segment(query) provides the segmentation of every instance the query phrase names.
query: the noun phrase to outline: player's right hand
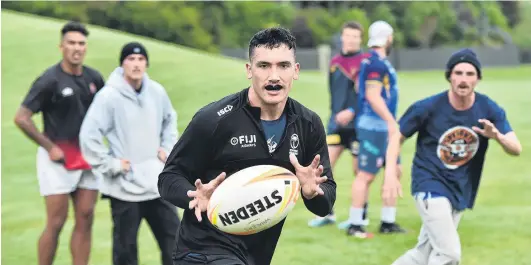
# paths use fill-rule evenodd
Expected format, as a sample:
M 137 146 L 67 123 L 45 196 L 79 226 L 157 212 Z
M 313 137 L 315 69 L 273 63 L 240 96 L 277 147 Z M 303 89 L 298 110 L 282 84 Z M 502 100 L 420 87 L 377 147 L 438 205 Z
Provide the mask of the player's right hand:
M 131 168 L 130 161 L 126 160 L 127 159 L 122 159 L 121 162 L 122 171 L 126 173 L 130 171 Z
M 208 203 L 214 191 L 223 181 L 227 173 L 223 172 L 217 176 L 217 177 L 206 184 L 203 184 L 199 178 L 195 182 L 196 191 L 189 190 L 187 193 L 187 196 L 193 199 L 189 203 L 189 209 L 195 209 L 195 214 L 198 221 L 201 222 L 202 218 L 201 213 L 207 210 Z
M 64 163 L 64 154 L 62 150 L 57 146 L 53 146 L 48 152 L 50 160 L 51 160 L 57 163 Z
M 388 205 L 392 205 L 396 204 L 396 199 L 403 196 L 402 191 L 402 187 L 400 181 L 399 170 L 397 165 L 393 166 L 386 167 L 385 172 L 384 183 L 382 187 L 382 200 Z

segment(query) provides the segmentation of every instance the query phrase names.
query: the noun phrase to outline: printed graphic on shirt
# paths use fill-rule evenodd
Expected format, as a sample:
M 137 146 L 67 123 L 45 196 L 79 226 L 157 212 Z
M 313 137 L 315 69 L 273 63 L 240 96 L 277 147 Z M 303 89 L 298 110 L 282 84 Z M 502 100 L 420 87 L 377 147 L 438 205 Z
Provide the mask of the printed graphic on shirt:
M 479 137 L 472 129 L 462 126 L 458 126 L 448 129 L 439 139 L 439 143 L 437 149 L 437 155 L 444 165 L 449 169 L 456 169 L 470 161 L 475 155 L 479 147 Z
M 274 134 L 273 136 L 272 136 L 267 140 L 267 144 L 269 149 L 269 153 L 273 153 L 276 149 L 278 143 L 274 140 L 275 136 Z

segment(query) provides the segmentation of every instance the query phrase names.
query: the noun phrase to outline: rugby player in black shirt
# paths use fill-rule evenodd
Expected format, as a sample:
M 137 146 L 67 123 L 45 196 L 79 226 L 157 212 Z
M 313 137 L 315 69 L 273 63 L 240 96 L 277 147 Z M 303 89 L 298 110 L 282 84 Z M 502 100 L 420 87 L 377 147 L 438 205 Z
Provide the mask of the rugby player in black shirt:
M 336 199 L 336 184 L 333 179 L 327 148 L 325 131 L 320 116 L 288 96 L 294 80 L 298 79 L 300 66 L 295 59 L 295 39 L 288 30 L 281 28 L 269 28 L 255 34 L 249 43 L 249 55 L 250 61 L 247 65 L 247 78 L 251 80 L 251 86 L 204 107 L 197 112 L 168 157 L 164 170 L 159 176 L 159 190 L 162 198 L 185 210 L 177 238 L 176 252 L 174 256 L 175 264 L 256 265 L 270 264 L 285 220 L 271 228 L 253 235 L 239 236 L 224 233 L 214 227 L 206 217 L 206 207 L 211 194 L 224 178 L 241 169 L 260 164 L 273 164 L 287 168 L 296 174 L 301 184 L 302 201 L 311 212 L 320 216 L 328 215 Z
M 41 195 L 45 198 L 46 212 L 47 217 L 46 226 L 39 240 L 38 247 L 38 253 L 39 265 L 52 265 L 55 256 L 60 232 L 67 218 L 69 198 L 72 197 L 75 213 L 75 224 L 70 244 L 72 257 L 74 265 L 84 265 L 88 264 L 90 254 L 93 214 L 98 192 L 97 181 L 89 166 L 83 158 L 80 151 L 78 139 L 79 130 L 86 112 L 93 99 L 94 95 L 104 84 L 104 80 L 99 72 L 82 64 L 86 53 L 88 32 L 84 25 L 76 22 L 69 22 L 62 28 L 60 46 L 63 57 L 61 61 L 45 70 L 33 83 L 16 114 L 15 123 L 32 141 L 39 145 L 37 153 L 37 173 Z M 31 117 L 38 112 L 42 112 L 44 127 L 44 132 L 39 132 Z

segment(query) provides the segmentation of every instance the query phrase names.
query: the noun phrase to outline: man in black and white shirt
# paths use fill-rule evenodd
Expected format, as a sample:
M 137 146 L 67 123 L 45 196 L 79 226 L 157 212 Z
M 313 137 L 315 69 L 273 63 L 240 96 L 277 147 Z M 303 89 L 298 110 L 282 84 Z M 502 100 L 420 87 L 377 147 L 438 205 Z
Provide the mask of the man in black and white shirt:
M 247 65 L 247 76 L 251 81 L 250 87 L 208 105 L 197 112 L 168 157 L 164 170 L 159 176 L 159 188 L 162 198 L 185 210 L 177 238 L 177 245 L 174 264 L 247 265 L 265 265 L 270 263 L 283 227 L 283 221 L 269 229 L 253 235 L 239 236 L 224 233 L 212 226 L 206 217 L 206 205 L 215 188 L 228 176 L 235 172 L 254 165 L 271 164 L 287 168 L 296 174 L 300 182 L 303 201 L 307 208 L 316 215 L 323 216 L 328 214 L 332 208 L 336 197 L 336 184 L 333 179 L 328 156 L 325 131 L 321 120 L 318 115 L 288 96 L 294 80 L 298 79 L 299 65 L 295 60 L 295 39 L 288 30 L 280 28 L 270 28 L 259 32 L 250 40 L 249 55 L 250 61 Z
M 39 265 L 51 265 L 55 256 L 59 235 L 68 215 L 69 197 L 73 200 L 75 215 L 75 224 L 70 246 L 74 265 L 84 265 L 88 264 L 90 254 L 93 212 L 97 198 L 98 182 L 89 165 L 84 159 L 80 150 L 78 136 L 82 122 L 95 94 L 104 84 L 104 80 L 99 72 L 83 64 L 87 46 L 87 38 L 89 33 L 83 25 L 75 22 L 69 22 L 62 28 L 60 46 L 63 56 L 62 61 L 52 66 L 36 79 L 16 114 L 15 123 L 32 141 L 39 145 L 37 153 L 37 173 L 41 195 L 45 197 L 47 219 L 45 228 L 39 240 L 38 249 Z M 44 133 L 39 132 L 32 119 L 33 114 L 42 112 L 44 127 Z

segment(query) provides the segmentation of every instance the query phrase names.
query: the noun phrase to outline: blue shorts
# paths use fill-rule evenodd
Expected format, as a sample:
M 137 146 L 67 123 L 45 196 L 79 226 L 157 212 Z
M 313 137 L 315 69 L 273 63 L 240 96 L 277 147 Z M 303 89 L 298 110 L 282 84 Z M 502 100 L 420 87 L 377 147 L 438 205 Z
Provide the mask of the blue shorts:
M 387 147 L 388 137 L 388 133 L 384 131 L 384 132 L 368 130 L 358 128 L 357 133 L 359 144 L 358 166 L 359 170 L 375 175 L 379 172 L 380 168 L 385 167 L 385 159 Z M 400 165 L 400 156 L 397 161 Z

